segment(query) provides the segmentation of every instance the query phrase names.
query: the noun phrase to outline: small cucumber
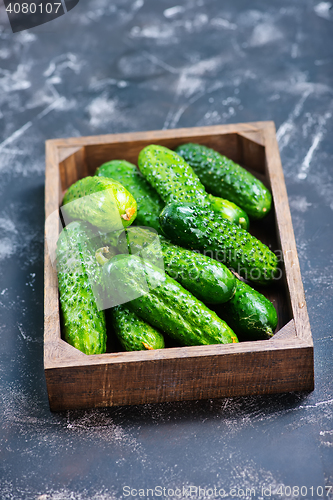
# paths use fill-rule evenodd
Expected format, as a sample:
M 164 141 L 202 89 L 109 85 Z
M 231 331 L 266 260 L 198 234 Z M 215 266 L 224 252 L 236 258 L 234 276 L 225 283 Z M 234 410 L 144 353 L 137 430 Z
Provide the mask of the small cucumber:
M 200 205 L 207 206 L 207 195 L 203 185 L 191 167 L 186 163 L 184 159 L 173 151 L 165 147 L 157 145 L 149 145 L 140 151 L 138 159 L 138 166 L 140 170 L 149 183 L 154 187 L 164 202 L 169 204 L 171 201 L 188 202 L 195 202 Z
M 64 339 L 70 344 L 86 354 L 100 354 L 106 351 L 106 328 L 104 311 L 98 309 L 96 301 L 96 290 L 101 284 L 101 271 L 95 259 L 95 247 L 99 244 L 96 236 L 86 223 L 75 221 L 66 226 L 61 233 L 57 243 L 56 260 L 61 309 L 63 320 Z
M 228 303 L 219 306 L 218 314 L 231 326 L 241 341 L 262 340 L 272 338 L 278 322 L 278 318 L 276 310 L 273 304 L 263 295 L 242 281 L 237 280 L 236 290 L 235 294 Z
M 210 208 L 215 212 L 228 220 L 233 223 L 240 225 L 243 229 L 248 230 L 249 228 L 249 220 L 248 216 L 245 211 L 232 202 L 228 200 L 210 195 L 208 195 L 208 199 L 210 203 Z
M 140 253 L 143 258 L 151 263 L 160 267 L 159 263 L 164 261 L 164 268 L 168 275 L 179 283 L 197 298 L 202 301 L 209 304 L 218 304 L 228 301 L 233 296 L 236 285 L 236 279 L 232 272 L 223 264 L 211 258 L 173 244 L 162 236 L 158 236 L 147 229 L 138 227 L 130 227 L 126 231 L 129 253 L 133 255 Z
M 125 301 L 129 295 L 137 295 L 135 299 L 127 302 L 126 306 L 144 320 L 161 331 L 166 333 L 182 345 L 205 345 L 238 342 L 237 337 L 227 324 L 173 279 L 169 277 L 157 267 L 136 256 L 126 256 L 120 255 L 112 258 L 103 268 L 106 290 L 110 286 L 115 289 L 120 300 Z
M 68 188 L 63 200 L 63 206 L 62 211 L 66 218 L 83 220 L 88 222 L 105 232 L 113 231 L 132 224 L 136 216 L 137 210 L 136 202 L 133 196 L 128 192 L 126 188 L 116 181 L 111 179 L 88 176 L 76 182 Z
M 270 192 L 261 181 L 245 169 L 231 160 L 212 149 L 199 144 L 187 143 L 176 148 L 176 152 L 191 166 L 200 179 L 202 183 L 211 194 L 225 198 L 233 202 L 240 207 L 253 219 L 259 219 L 265 216 L 271 210 L 272 197 Z
M 135 165 L 124 160 L 114 160 L 103 164 L 97 170 L 95 175 L 101 177 L 106 177 L 111 178 L 121 183 L 133 196 L 137 203 L 137 214 L 135 224 L 151 227 L 159 231 L 159 215 L 165 205 L 154 188 L 147 182 Z
M 212 211 L 190 204 L 181 204 L 171 203 L 164 208 L 160 216 L 160 224 L 165 236 L 175 243 L 187 248 L 200 251 L 232 268 L 245 279 L 265 284 L 273 280 L 279 275 L 277 256 L 265 245 L 245 230 L 218 215 Z
M 164 339 L 163 335 L 149 324 L 141 319 L 133 312 L 126 307 L 122 305 L 112 308 L 110 311 L 112 319 L 112 324 L 117 337 L 123 348 L 127 351 L 150 350 L 157 349 L 161 349 L 165 347 Z

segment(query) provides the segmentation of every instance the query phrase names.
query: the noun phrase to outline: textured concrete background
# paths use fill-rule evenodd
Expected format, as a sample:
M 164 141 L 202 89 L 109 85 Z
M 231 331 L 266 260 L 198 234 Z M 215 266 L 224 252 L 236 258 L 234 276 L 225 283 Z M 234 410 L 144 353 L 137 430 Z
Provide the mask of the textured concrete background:
M 11 34 L 2 3 L 0 9 L 0 214 L 1 394 L 1 456 L 0 499 L 79 500 L 126 499 L 124 485 L 137 489 L 163 487 L 168 498 L 178 498 L 170 489 L 194 486 L 210 488 L 255 488 L 256 498 L 263 498 L 262 488 L 272 486 L 272 498 L 290 498 L 287 486 L 304 486 L 302 498 L 320 498 L 320 487 L 333 486 L 332 283 L 332 241 L 333 191 L 332 187 L 333 79 L 332 70 L 333 14 L 332 3 L 307 0 L 255 0 L 248 2 L 237 0 L 188 0 L 180 2 L 168 0 L 82 0 L 69 14 L 37 29 Z M 276 124 L 315 347 L 316 390 L 310 394 L 294 394 L 69 412 L 54 414 L 49 412 L 43 369 L 43 297 L 44 141 L 50 138 L 251 121 L 274 120 Z M 281 495 L 275 490 L 282 484 Z

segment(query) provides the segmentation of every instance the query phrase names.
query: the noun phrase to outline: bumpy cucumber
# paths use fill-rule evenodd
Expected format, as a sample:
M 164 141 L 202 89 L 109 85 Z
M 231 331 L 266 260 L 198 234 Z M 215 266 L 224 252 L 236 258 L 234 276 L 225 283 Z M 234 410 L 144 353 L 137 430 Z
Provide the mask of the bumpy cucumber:
M 249 220 L 247 215 L 243 210 L 233 203 L 228 200 L 222 199 L 206 193 L 205 188 L 191 167 L 177 154 L 173 151 L 162 146 L 150 145 L 143 149 L 139 154 L 138 165 L 140 170 L 149 182 L 156 190 L 165 203 L 169 203 L 175 201 L 182 203 L 192 202 L 202 206 L 209 207 L 222 216 L 246 229 L 249 227 Z
M 106 329 L 104 312 L 98 309 L 96 301 L 96 294 L 101 284 L 101 270 L 95 259 L 95 248 L 100 243 L 86 223 L 74 221 L 65 227 L 61 233 L 57 243 L 56 258 L 61 308 L 63 319 L 64 338 L 70 344 L 86 354 L 100 354 L 106 351 Z
M 69 187 L 64 197 L 62 211 L 66 218 L 83 220 L 88 222 L 97 227 L 102 231 L 113 231 L 132 224 L 136 216 L 137 210 L 136 202 L 133 196 L 118 182 L 112 179 L 95 177 L 88 176 L 76 182 Z
M 127 351 L 162 349 L 165 345 L 163 335 L 149 324 L 140 318 L 126 307 L 122 305 L 114 307 L 110 311 L 113 325 L 115 333 L 123 348 Z
M 103 164 L 97 170 L 95 175 L 102 177 L 109 177 L 121 183 L 133 196 L 137 203 L 137 215 L 135 220 L 135 224 L 151 227 L 159 231 L 159 215 L 165 205 L 156 191 L 145 179 L 135 165 L 124 160 L 114 160 Z
M 252 219 L 259 219 L 265 216 L 270 210 L 272 199 L 270 191 L 266 188 L 262 182 L 245 169 L 226 157 L 214 150 L 202 145 L 189 143 L 180 146 L 176 148 L 176 152 L 190 165 L 198 176 L 205 187 L 211 194 L 225 198 L 235 203 L 244 210 Z
M 210 208 L 215 212 L 227 219 L 231 222 L 240 225 L 244 229 L 249 230 L 249 220 L 248 216 L 245 211 L 232 202 L 228 200 L 210 195 L 208 195 L 208 199 L 210 203 Z
M 233 296 L 236 285 L 236 278 L 232 273 L 225 265 L 199 253 L 185 249 L 173 244 L 162 236 L 158 236 L 147 229 L 136 227 L 131 227 L 126 230 L 129 253 L 133 255 L 140 254 L 143 258 L 151 263 L 160 267 L 160 263 L 164 264 L 164 268 L 168 275 L 179 283 L 197 298 L 202 301 L 209 304 L 217 304 L 226 302 Z
M 213 212 L 196 206 L 192 204 L 181 204 L 171 203 L 164 208 L 160 216 L 160 224 L 165 236 L 181 246 L 202 252 L 234 269 L 239 274 L 246 279 L 260 283 L 266 283 L 276 278 L 279 273 L 277 256 L 265 245 L 245 230 L 225 219 Z
M 182 345 L 203 345 L 238 342 L 237 337 L 228 325 L 189 292 L 157 267 L 136 256 L 115 256 L 103 267 L 105 284 L 107 289 L 108 282 L 116 290 L 118 298 L 124 300 L 130 295 L 138 297 L 125 305 L 154 327 L 166 333 Z
M 276 310 L 273 304 L 263 295 L 242 281 L 237 280 L 236 293 L 229 302 L 220 306 L 218 313 L 233 329 L 238 336 L 240 340 L 244 341 L 249 340 L 262 340 L 272 338 L 277 325 L 278 319 Z
M 207 205 L 207 195 L 203 185 L 193 170 L 184 160 L 184 159 L 173 151 L 165 147 L 157 145 L 149 145 L 139 152 L 138 162 L 138 166 L 140 170 L 149 183 L 155 188 L 164 202 L 168 203 L 172 201 L 187 202 L 195 202 L 200 205 Z

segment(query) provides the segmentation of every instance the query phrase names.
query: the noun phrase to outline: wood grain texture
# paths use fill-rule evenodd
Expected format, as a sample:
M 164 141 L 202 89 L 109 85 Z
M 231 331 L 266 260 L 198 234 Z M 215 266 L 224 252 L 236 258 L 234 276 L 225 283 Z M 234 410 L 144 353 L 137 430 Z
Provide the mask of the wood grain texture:
M 170 348 L 154 351 L 124 352 L 108 352 L 102 355 L 86 356 L 61 339 L 57 280 L 56 273 L 45 246 L 45 310 L 44 365 L 51 410 L 146 403 L 254 394 L 264 394 L 300 390 L 312 390 L 314 385 L 313 366 L 313 348 L 287 195 L 273 122 L 257 122 L 246 124 L 227 125 L 66 139 L 49 140 L 46 145 L 46 173 L 45 194 L 46 216 L 57 210 L 64 190 L 79 178 L 94 174 L 96 168 L 106 161 L 122 158 L 135 163 L 140 150 L 148 144 L 157 143 L 172 148 L 186 142 L 197 142 L 213 148 L 254 172 L 272 189 L 275 210 L 261 222 L 252 224 L 251 232 L 275 250 L 281 250 L 284 257 L 281 280 L 270 286 L 260 289 L 274 304 L 278 311 L 279 321 L 276 334 L 271 340 L 224 345 Z M 49 230 L 56 240 L 59 232 L 59 219 L 55 217 Z
M 281 349 L 269 351 L 250 351 L 243 353 L 232 353 L 228 355 L 210 354 L 197 357 L 169 357 L 158 360 L 140 360 L 136 362 L 102 363 L 91 365 L 82 365 L 51 369 L 47 373 L 47 377 L 51 408 L 58 410 L 66 408 L 78 408 L 148 403 L 168 401 L 214 398 L 229 396 L 238 396 L 246 394 L 265 394 L 295 390 L 296 385 L 300 391 L 312 389 L 311 367 L 313 362 L 312 351 L 309 347 L 296 347 L 292 349 Z
M 310 346 L 313 345 L 309 320 L 307 310 L 296 245 L 288 199 L 280 157 L 277 144 L 275 126 L 273 122 L 269 122 L 264 130 L 267 165 L 267 169 L 271 184 L 272 193 L 274 201 L 277 225 L 279 229 L 278 233 L 283 254 L 285 270 L 289 291 L 297 335 L 297 337 L 308 342 Z
M 46 232 L 49 231 L 48 238 L 56 242 L 59 231 L 59 218 L 52 215 L 57 213 L 61 194 L 60 179 L 57 148 L 50 140 L 46 144 L 46 160 L 45 183 L 45 215 L 46 219 L 45 234 L 44 257 L 44 360 L 47 359 L 47 350 L 48 342 L 60 341 L 60 325 L 57 275 L 54 268 L 53 268 L 47 243 Z

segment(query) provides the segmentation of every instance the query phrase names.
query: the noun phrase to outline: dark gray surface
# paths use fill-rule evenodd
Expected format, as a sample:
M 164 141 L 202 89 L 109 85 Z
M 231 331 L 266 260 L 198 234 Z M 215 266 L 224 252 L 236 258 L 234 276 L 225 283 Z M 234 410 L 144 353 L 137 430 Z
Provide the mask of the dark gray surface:
M 2 5 L 0 35 L 0 143 L 1 199 L 0 234 L 1 365 L 0 369 L 2 425 L 0 495 L 1 499 L 98 500 L 125 498 L 122 487 L 143 488 L 162 487 L 162 497 L 178 498 L 166 489 L 193 486 L 211 488 L 255 488 L 255 498 L 263 498 L 262 487 L 272 487 L 272 498 L 288 498 L 289 489 L 276 493 L 277 485 L 307 487 L 305 498 L 318 498 L 316 487 L 333 486 L 332 287 L 332 241 L 333 191 L 332 187 L 333 131 L 332 71 L 333 15 L 330 3 L 306 0 L 259 1 L 219 0 L 177 2 L 145 0 L 81 0 L 78 6 L 62 18 L 33 30 L 12 35 Z M 43 369 L 43 295 L 44 141 L 50 138 L 251 121 L 274 119 L 277 129 L 315 347 L 316 390 L 309 394 L 293 394 L 68 412 L 54 415 L 49 411 Z

